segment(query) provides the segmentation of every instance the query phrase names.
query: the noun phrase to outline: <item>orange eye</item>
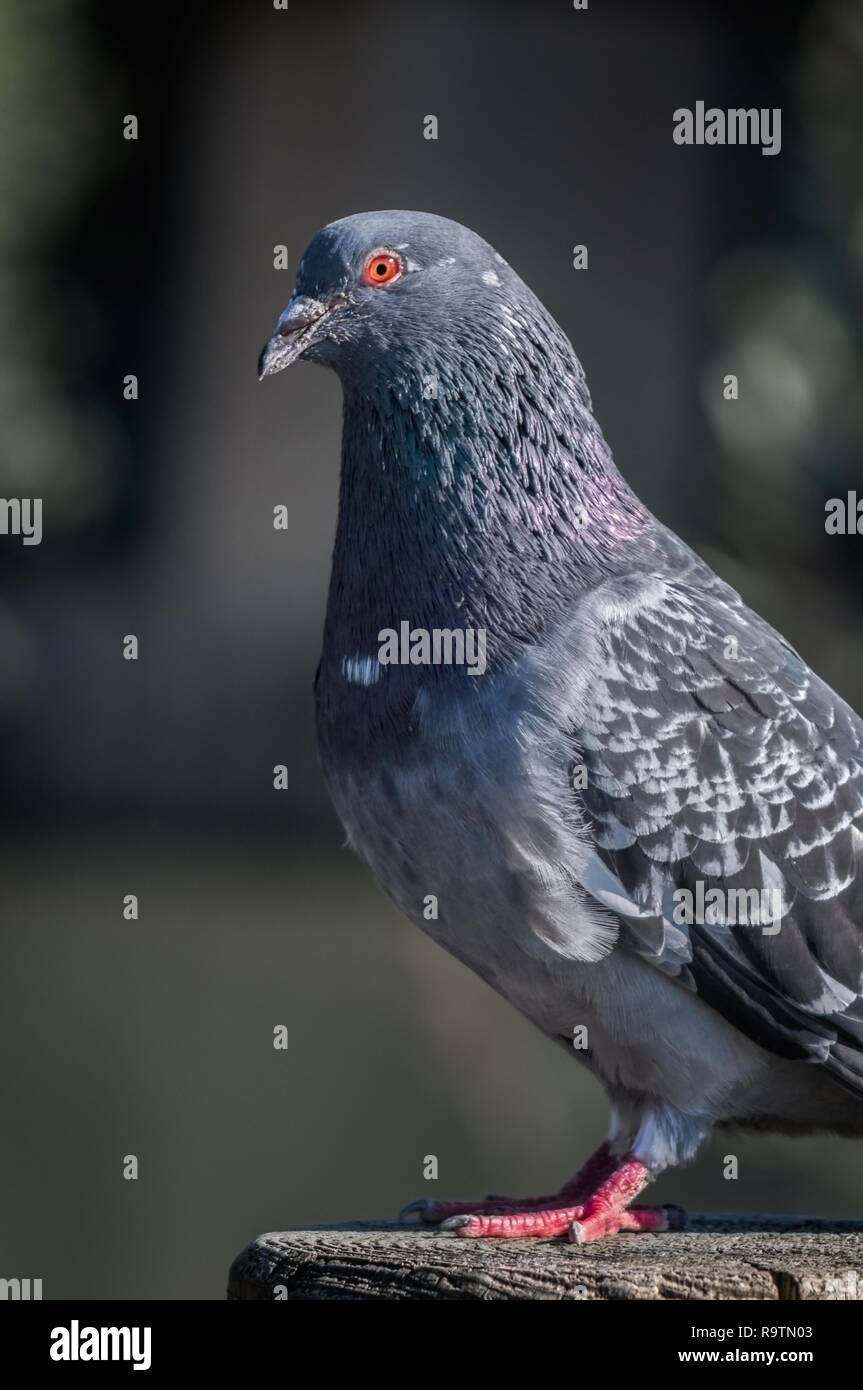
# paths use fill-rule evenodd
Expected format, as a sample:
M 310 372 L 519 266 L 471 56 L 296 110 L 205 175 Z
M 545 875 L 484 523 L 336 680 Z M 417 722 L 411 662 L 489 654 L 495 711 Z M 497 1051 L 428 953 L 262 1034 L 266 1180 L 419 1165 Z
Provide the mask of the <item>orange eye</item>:
M 390 252 L 376 252 L 367 261 L 363 271 L 362 278 L 366 284 L 378 286 L 390 283 L 402 274 L 402 263 L 400 258 Z

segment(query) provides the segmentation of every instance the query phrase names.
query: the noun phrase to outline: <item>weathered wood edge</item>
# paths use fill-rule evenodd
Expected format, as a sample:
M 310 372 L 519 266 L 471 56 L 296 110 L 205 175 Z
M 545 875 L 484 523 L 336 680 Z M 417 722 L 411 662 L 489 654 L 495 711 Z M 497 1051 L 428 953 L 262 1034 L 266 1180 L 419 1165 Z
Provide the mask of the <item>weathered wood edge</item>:
M 229 1272 L 228 1299 L 237 1301 L 380 1300 L 784 1300 L 863 1299 L 863 1222 L 778 1216 L 705 1214 L 691 1217 L 686 1230 L 655 1235 L 621 1235 L 584 1248 L 561 1241 L 473 1241 L 410 1225 L 368 1221 L 262 1234 L 235 1258 Z

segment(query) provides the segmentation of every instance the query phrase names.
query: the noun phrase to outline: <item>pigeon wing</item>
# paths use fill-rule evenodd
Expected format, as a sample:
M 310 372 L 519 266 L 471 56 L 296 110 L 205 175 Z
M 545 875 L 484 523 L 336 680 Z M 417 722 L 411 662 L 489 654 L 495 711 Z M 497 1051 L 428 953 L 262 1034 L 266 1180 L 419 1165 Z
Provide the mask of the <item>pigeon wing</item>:
M 601 665 L 595 676 L 574 752 L 586 773 L 582 795 L 595 847 L 582 885 L 619 918 L 622 940 L 657 967 L 678 977 L 749 1037 L 778 1055 L 820 1061 L 843 1084 L 863 1093 L 863 836 L 863 726 L 855 713 L 809 670 L 799 655 L 725 585 L 704 570 L 653 587 L 653 602 L 634 605 L 605 622 L 600 633 Z

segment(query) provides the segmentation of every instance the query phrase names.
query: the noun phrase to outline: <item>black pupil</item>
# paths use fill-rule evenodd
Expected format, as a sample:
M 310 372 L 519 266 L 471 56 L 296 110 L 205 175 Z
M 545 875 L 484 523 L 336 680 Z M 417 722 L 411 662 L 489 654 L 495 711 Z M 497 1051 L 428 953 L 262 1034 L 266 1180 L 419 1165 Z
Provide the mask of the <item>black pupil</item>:
M 376 273 L 380 276 L 386 274 L 387 269 L 387 265 L 383 262 L 379 262 L 376 267 Z

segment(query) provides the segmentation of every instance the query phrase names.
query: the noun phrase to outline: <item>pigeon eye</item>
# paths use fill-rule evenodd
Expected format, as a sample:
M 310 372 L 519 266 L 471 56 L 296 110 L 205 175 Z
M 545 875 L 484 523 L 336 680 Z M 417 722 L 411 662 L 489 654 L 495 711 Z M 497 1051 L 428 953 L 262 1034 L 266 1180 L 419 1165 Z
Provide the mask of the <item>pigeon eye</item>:
M 390 283 L 400 276 L 403 268 L 401 258 L 389 252 L 376 252 L 367 260 L 362 275 L 362 279 L 366 284 L 378 286 Z

